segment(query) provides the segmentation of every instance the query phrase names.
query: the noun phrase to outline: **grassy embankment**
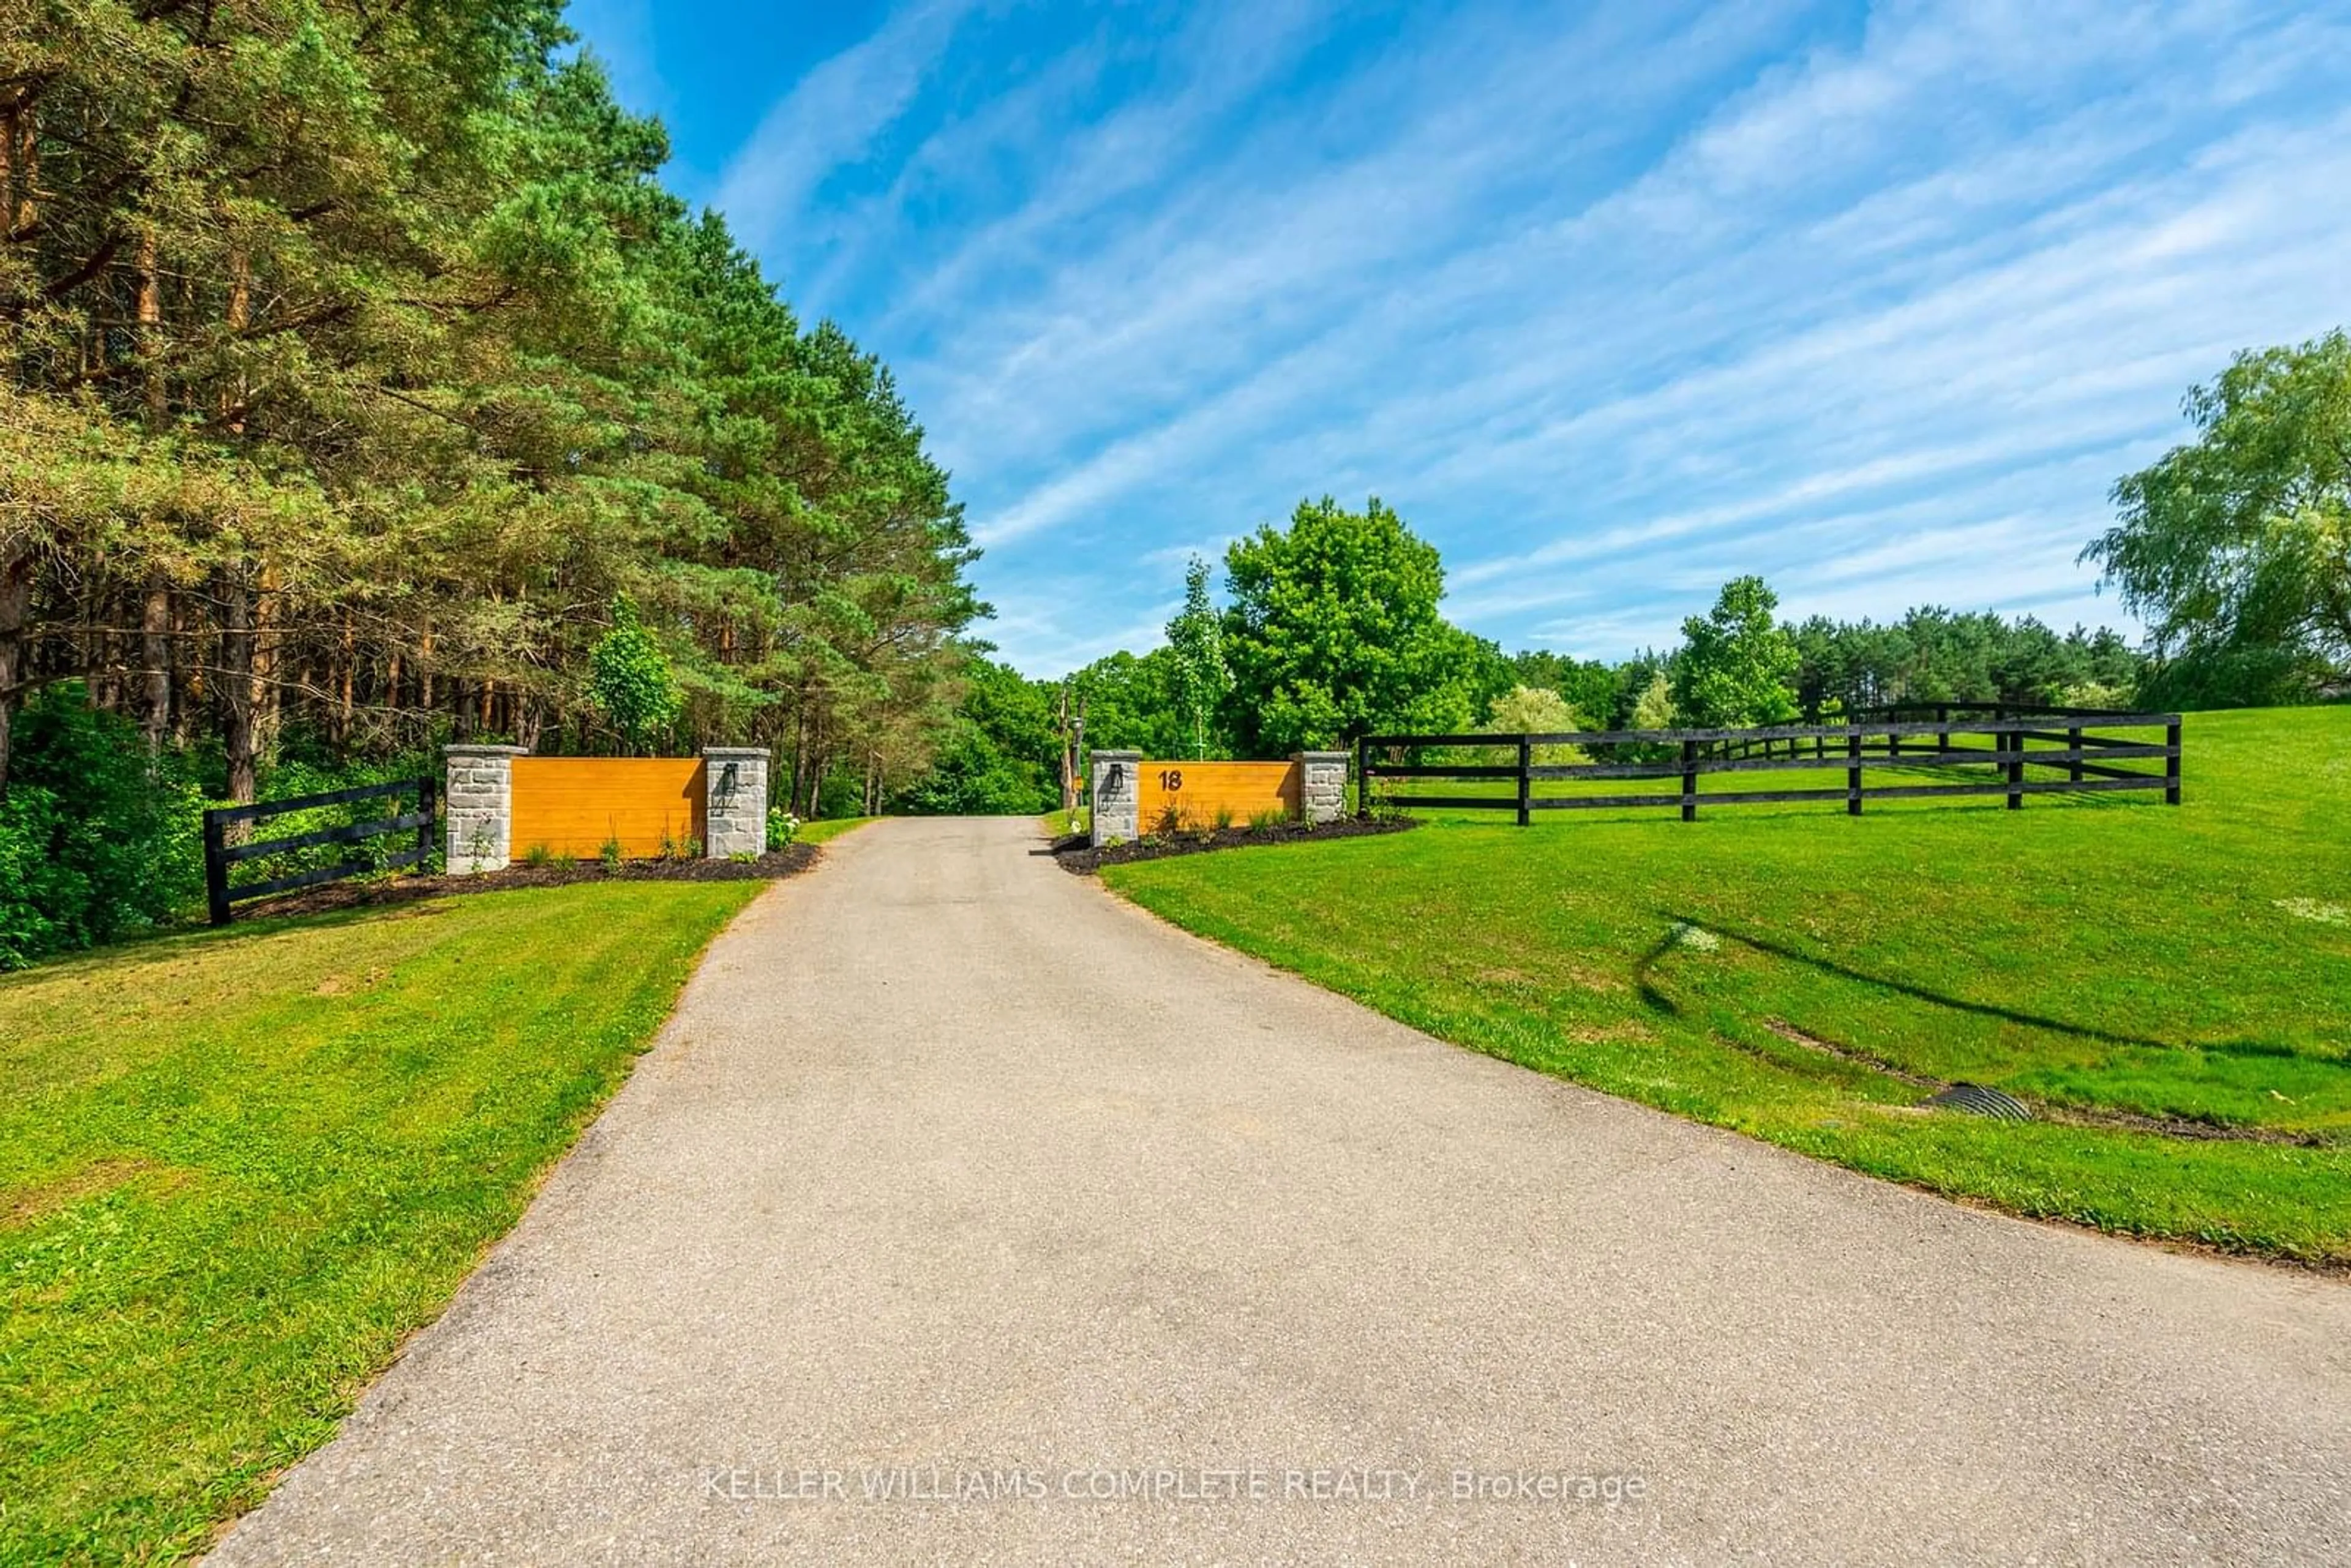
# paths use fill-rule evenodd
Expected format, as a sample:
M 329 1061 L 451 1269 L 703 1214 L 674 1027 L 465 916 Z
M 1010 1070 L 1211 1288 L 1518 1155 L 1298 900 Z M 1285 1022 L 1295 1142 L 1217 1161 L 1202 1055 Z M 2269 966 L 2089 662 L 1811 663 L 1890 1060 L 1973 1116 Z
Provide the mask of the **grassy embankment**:
M 0 977 L 0 1562 L 152 1560 L 200 1550 L 218 1522 L 256 1501 L 271 1474 L 322 1442 L 407 1333 L 434 1317 L 650 1040 L 707 941 L 766 883 L 590 884 L 471 896 L 305 921 L 266 921 L 99 953 Z
M 820 845 L 853 830 L 882 819 L 871 816 L 833 819 L 821 819 L 802 822 L 797 835 L 799 841 Z
M 1562 1077 L 1872 1173 L 2035 1216 L 2338 1265 L 2351 1262 L 2351 707 L 2190 716 L 2184 806 L 2170 810 L 2156 795 L 2041 796 L 2011 813 L 1997 800 L 1892 806 L 1848 819 L 1834 804 L 1719 809 L 1687 825 L 1661 810 L 1541 813 L 1527 831 L 1500 817 L 1441 817 L 1411 834 L 1151 862 L 1107 870 L 1108 883 L 1170 920 L 1285 967 L 1440 1037 Z M 2020 1125 L 1917 1107 L 1937 1082 L 1999 1086 L 2038 1108 L 2042 1119 Z

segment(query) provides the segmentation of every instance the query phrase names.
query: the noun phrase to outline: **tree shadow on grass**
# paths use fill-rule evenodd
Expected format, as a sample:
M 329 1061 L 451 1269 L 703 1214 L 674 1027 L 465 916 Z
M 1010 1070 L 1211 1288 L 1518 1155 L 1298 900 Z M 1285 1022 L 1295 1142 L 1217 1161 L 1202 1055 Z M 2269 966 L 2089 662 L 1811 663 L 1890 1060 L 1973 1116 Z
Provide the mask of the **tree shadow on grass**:
M 127 979 L 126 972 L 145 965 L 163 963 L 330 927 L 433 917 L 453 912 L 447 898 L 363 903 L 333 910 L 276 915 L 250 915 L 223 927 L 196 925 L 142 932 L 80 951 L 46 957 L 22 969 L 0 973 L 0 987 L 78 977 L 104 970 L 114 982 Z
M 1875 987 L 1954 1011 L 2010 1022 L 2073 1038 L 2108 1045 L 2158 1050 L 2190 1049 L 2252 1054 L 2296 1054 L 2289 1049 L 2264 1042 L 2194 1043 L 2122 1033 L 2040 1014 L 1959 997 L 1886 975 L 1873 973 L 1792 947 L 1764 936 L 1674 911 L 1655 911 L 1671 924 L 1667 935 L 1635 964 L 1635 977 L 1641 999 L 1654 1009 L 1679 1017 L 1680 1008 L 1657 988 L 1651 977 L 1655 965 L 1685 940 L 1685 930 L 1696 930 L 1839 978 Z

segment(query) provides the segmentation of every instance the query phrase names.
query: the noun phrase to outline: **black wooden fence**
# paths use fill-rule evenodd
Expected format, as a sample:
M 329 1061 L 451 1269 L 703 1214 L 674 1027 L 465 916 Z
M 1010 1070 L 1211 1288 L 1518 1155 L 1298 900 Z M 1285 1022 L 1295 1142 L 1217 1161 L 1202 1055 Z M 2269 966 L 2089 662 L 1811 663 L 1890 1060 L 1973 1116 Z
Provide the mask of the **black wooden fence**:
M 2180 800 L 2181 716 L 2069 709 L 1979 716 L 1972 705 L 1947 704 L 1931 719 L 1863 716 L 1836 725 L 1510 735 L 1416 735 L 1367 737 L 1358 746 L 1359 810 L 1369 813 L 1377 779 L 1509 780 L 1511 794 L 1391 794 L 1383 801 L 1400 808 L 1512 810 L 1522 827 L 1536 810 L 1678 807 L 1683 821 L 1695 820 L 1699 807 L 1842 801 L 1850 814 L 1860 815 L 1865 800 L 2003 795 L 2013 810 L 2031 794 L 2140 789 L 2162 791 L 2170 805 Z M 1846 774 L 1844 787 L 1699 791 L 1703 775 L 1823 770 L 1841 764 Z M 1677 779 L 1679 790 L 1537 796 L 1532 787 L 1542 781 Z M 1990 780 L 1960 776 L 1936 783 L 1863 784 L 1865 766 L 1909 769 L 1990 768 Z M 1470 748 L 1501 751 L 1510 760 L 1492 764 L 1427 758 L 1430 751 Z M 1537 763 L 1540 748 L 1572 744 L 1595 758 L 1584 763 Z M 2160 745 L 2130 732 L 2156 730 L 2164 732 Z M 2029 768 L 2053 770 L 2064 777 L 2031 777 Z M 2160 762 L 2160 770 L 2118 764 Z
M 232 903 L 370 873 L 423 863 L 434 854 L 437 779 L 427 776 L 266 802 L 205 810 L 203 826 L 209 920 L 215 926 L 228 924 Z M 350 860 L 233 887 L 227 880 L 232 864 L 331 843 L 360 842 L 381 834 L 414 830 L 414 847 L 387 856 Z M 229 826 L 316 808 L 413 794 L 416 809 L 398 814 L 264 841 L 228 844 Z

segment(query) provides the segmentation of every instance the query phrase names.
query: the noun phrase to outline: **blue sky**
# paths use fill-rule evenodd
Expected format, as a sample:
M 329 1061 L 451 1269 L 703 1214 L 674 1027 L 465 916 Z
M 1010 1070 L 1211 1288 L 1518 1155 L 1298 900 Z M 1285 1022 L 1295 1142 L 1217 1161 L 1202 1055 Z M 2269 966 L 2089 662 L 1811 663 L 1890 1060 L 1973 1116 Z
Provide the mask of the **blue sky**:
M 830 316 L 893 364 L 987 551 L 975 574 L 999 615 L 986 633 L 1032 675 L 1154 642 L 1180 593 L 1182 563 L 1321 494 L 1382 497 L 1444 553 L 1451 619 L 1503 643 L 1614 658 L 1676 637 L 1729 575 L 1764 572 L 1792 615 L 1892 616 L 1918 602 L 2128 625 L 2074 557 L 2108 518 L 2107 486 L 2183 436 L 2180 395 L 2244 346 L 2304 340 L 2351 319 L 2351 9 L 2314 4 L 1051 4 L 979 0 L 795 5 L 586 0 L 571 16 L 630 104 L 671 128 L 676 187 L 721 211 L 807 319 Z

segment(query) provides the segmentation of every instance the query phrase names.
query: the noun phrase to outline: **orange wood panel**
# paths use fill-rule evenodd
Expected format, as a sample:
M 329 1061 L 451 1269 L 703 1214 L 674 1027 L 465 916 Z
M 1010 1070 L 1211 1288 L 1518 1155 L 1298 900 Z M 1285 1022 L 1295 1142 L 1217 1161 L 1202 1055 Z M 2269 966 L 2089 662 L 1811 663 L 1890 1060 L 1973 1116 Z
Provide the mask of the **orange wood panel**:
M 649 858 L 661 854 L 665 833 L 678 853 L 687 839 L 705 839 L 704 763 L 699 759 L 517 758 L 512 761 L 512 854 L 518 861 L 538 845 L 561 857 L 595 858 L 608 840 L 618 839 L 623 858 Z
M 1296 762 L 1207 762 L 1172 760 L 1142 761 L 1138 800 L 1140 830 L 1146 834 L 1160 831 L 1172 806 L 1184 828 L 1203 829 L 1215 826 L 1220 813 L 1228 814 L 1231 826 L 1248 826 L 1253 818 L 1273 811 L 1295 820 L 1301 813 L 1302 766 Z

